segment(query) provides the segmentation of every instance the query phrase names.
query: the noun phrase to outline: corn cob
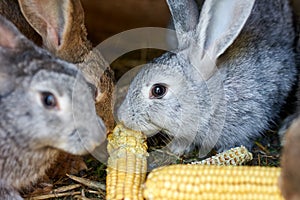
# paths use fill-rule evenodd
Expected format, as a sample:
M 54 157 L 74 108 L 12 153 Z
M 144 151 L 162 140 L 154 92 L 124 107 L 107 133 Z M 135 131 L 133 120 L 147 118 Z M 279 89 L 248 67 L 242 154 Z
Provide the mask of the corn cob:
M 112 133 L 108 134 L 108 144 L 107 148 L 110 155 L 108 161 L 106 183 L 106 200 L 137 199 L 143 199 L 141 187 L 145 180 L 147 168 L 147 157 L 148 155 L 147 150 L 146 137 L 140 132 L 134 131 L 127 129 L 121 124 L 118 124 L 115 128 Z
M 277 178 L 279 174 L 279 168 L 249 167 L 225 167 L 193 165 L 176 165 L 155 169 L 148 176 L 143 195 L 141 186 L 144 182 L 146 171 L 146 165 L 147 151 L 146 138 L 142 133 L 126 129 L 120 123 L 108 137 L 108 150 L 110 157 L 108 161 L 107 176 L 107 199 L 199 199 L 282 199 L 277 184 Z M 247 151 L 243 146 L 239 148 L 235 148 L 202 161 L 196 164 L 213 165 L 239 165 L 244 162 L 252 159 L 252 154 Z M 259 179 L 265 175 L 267 179 Z
M 211 165 L 241 165 L 244 163 L 253 159 L 252 153 L 251 153 L 243 146 L 239 147 L 233 148 L 227 151 L 223 152 L 211 157 L 201 161 L 192 162 L 191 164 Z
M 144 198 L 151 200 L 165 200 L 170 199 L 174 200 L 197 199 L 203 199 L 208 200 L 212 199 L 219 200 L 225 199 L 232 200 L 238 199 L 267 200 L 283 200 L 277 184 L 281 168 L 269 167 L 232 166 L 216 166 L 194 165 L 172 165 L 170 166 L 158 168 L 152 171 L 148 176 L 144 187 Z

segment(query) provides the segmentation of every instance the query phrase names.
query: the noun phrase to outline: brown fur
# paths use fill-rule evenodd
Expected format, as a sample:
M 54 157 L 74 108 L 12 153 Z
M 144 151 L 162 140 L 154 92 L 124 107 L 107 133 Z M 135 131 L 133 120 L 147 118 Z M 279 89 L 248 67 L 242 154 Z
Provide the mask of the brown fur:
M 280 181 L 280 185 L 283 195 L 286 199 L 293 200 L 300 199 L 300 170 L 299 172 L 300 161 L 299 156 L 300 158 L 300 119 L 296 120 L 287 132 L 286 137 L 286 142 L 283 150 L 282 161 L 281 159 L 282 172 Z

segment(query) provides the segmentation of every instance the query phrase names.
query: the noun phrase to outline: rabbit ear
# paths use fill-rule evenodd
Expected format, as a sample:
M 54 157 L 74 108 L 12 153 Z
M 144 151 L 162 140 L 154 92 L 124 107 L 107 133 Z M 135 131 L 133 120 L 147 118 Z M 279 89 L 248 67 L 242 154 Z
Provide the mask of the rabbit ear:
M 1 49 L 7 49 L 14 50 L 19 49 L 23 46 L 22 45 L 20 41 L 21 39 L 25 39 L 24 37 L 17 29 L 13 24 L 6 19 L 0 15 L 0 50 L 1 54 L 2 54 L 2 50 Z M 6 62 L 1 59 L 7 55 L 1 55 L 0 56 L 0 98 L 10 92 L 15 86 L 15 81 L 14 83 L 15 78 L 10 75 L 12 70 L 12 66 L 7 64 Z
M 0 47 L 4 48 L 15 49 L 19 46 L 21 33 L 20 33 L 14 25 L 6 19 L 4 17 L 0 16 Z
M 33 28 L 40 34 L 43 39 L 43 45 L 50 51 L 56 55 L 68 61 L 73 62 L 81 62 L 77 59 L 82 59 L 80 54 L 84 54 L 83 51 L 88 52 L 87 48 L 89 44 L 87 40 L 87 35 L 86 30 L 84 24 L 84 12 L 80 0 L 18 0 L 22 12 L 24 16 Z
M 198 48 L 197 51 L 191 51 L 198 53 L 191 56 L 194 61 L 194 65 L 198 66 L 203 73 L 206 80 L 213 74 L 216 69 L 216 61 L 220 55 L 224 53 L 226 49 L 230 46 L 239 34 L 251 13 L 255 0 L 206 0 L 203 5 L 203 7 L 200 16 L 199 23 L 196 30 L 198 38 L 197 39 Z M 205 66 L 205 69 L 203 69 L 203 65 L 197 65 L 197 57 L 199 58 L 206 63 L 209 62 L 209 64 Z
M 167 3 L 171 12 L 176 33 L 178 41 L 178 45 L 179 49 L 184 49 L 188 44 L 189 46 L 189 42 L 193 37 L 192 33 L 193 34 L 198 23 L 199 16 L 199 12 L 198 7 L 195 1 L 193 0 L 167 0 Z

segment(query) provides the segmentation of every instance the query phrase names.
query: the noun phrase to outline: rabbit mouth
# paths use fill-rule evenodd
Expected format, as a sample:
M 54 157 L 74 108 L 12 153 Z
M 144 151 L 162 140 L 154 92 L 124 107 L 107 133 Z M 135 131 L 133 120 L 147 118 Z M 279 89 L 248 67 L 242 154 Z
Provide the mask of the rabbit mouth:
M 79 152 L 80 150 L 81 149 L 87 151 L 93 151 L 99 144 L 100 146 L 100 139 L 98 140 L 96 134 L 85 128 L 78 128 L 73 130 L 69 137 L 71 144 L 77 145 Z
M 168 146 L 168 144 L 170 144 L 174 138 L 174 136 L 164 133 L 166 132 L 160 131 L 158 132 L 153 135 L 148 137 L 147 140 L 149 142 L 149 146 L 154 147 L 155 149 L 159 148 L 158 149 Z
M 147 121 L 147 123 L 143 126 L 141 127 L 143 127 L 142 130 L 143 128 L 142 132 L 148 136 L 146 137 L 152 137 L 156 135 L 161 132 L 165 132 L 160 126 L 151 121 Z

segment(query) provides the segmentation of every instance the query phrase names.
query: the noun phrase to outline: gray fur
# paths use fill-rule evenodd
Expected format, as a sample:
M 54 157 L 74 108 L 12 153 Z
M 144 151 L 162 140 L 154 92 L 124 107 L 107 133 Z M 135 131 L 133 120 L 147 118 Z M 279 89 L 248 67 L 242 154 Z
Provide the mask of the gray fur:
M 20 33 L 9 21 L 0 16 L 0 111 L 0 199 L 22 199 L 17 191 L 28 186 L 44 174 L 46 169 L 51 165 L 60 151 L 65 151 L 69 153 L 82 155 L 87 153 L 92 150 L 104 140 L 105 136 L 105 129 L 102 122 L 96 115 L 92 93 L 89 88 L 83 76 L 74 65 L 58 59 L 54 57 L 46 51 L 37 47 Z M 41 92 L 52 92 L 56 97 L 58 105 L 55 109 L 46 108 L 42 103 Z
M 298 72 L 298 82 L 296 86 L 295 91 L 293 90 L 291 94 L 293 96 L 291 97 L 296 97 L 296 102 L 291 102 L 296 104 L 289 105 L 293 108 L 292 114 L 287 117 L 286 117 L 282 123 L 278 132 L 279 135 L 281 140 L 281 145 L 284 146 L 285 140 L 285 135 L 288 129 L 292 124 L 295 121 L 300 117 L 300 75 Z M 296 54 L 296 62 L 298 70 L 300 69 L 300 5 L 300 1 L 296 0 L 291 0 L 291 5 L 293 13 L 295 28 L 296 26 L 295 52 Z
M 252 140 L 260 136 L 275 120 L 296 78 L 295 57 L 293 47 L 295 35 L 292 23 L 292 18 L 288 0 L 256 0 L 250 15 L 245 24 L 239 24 L 243 27 L 237 38 L 229 31 L 238 31 L 239 27 L 235 25 L 227 29 L 225 41 L 234 39 L 232 43 L 223 54 L 211 58 L 217 64 L 218 70 L 207 81 L 198 74 L 198 70 L 190 64 L 202 59 L 203 49 L 197 48 L 198 43 L 201 45 L 210 39 L 208 34 L 201 40 L 200 26 L 195 31 L 196 35 L 184 44 L 190 44 L 186 48 L 180 47 L 176 53 L 168 53 L 148 64 L 136 75 L 129 88 L 126 98 L 118 110 L 118 120 L 123 122 L 130 128 L 140 130 L 151 136 L 160 130 L 175 137 L 170 147 L 173 152 L 182 154 L 195 146 L 200 146 L 200 155 L 206 154 L 214 146 L 219 152 L 232 147 L 243 145 L 252 148 Z M 156 83 L 163 83 L 168 85 L 168 93 L 161 99 L 150 99 L 149 94 L 151 86 Z M 212 16 L 221 11 L 204 5 L 209 1 L 212 6 L 220 1 L 213 1 L 206 0 L 203 7 L 211 10 L 202 10 L 206 15 L 200 15 L 199 22 L 207 20 L 208 26 Z M 233 21 L 240 17 L 245 17 L 243 12 L 236 12 Z M 225 44 L 220 41 L 219 46 L 215 46 L 217 51 L 223 48 Z M 233 11 L 242 10 L 245 8 L 236 6 Z M 247 1 L 235 1 L 242 4 Z M 176 0 L 168 3 L 176 4 Z M 209 42 L 214 45 L 214 40 Z M 171 9 L 177 8 L 173 5 Z

